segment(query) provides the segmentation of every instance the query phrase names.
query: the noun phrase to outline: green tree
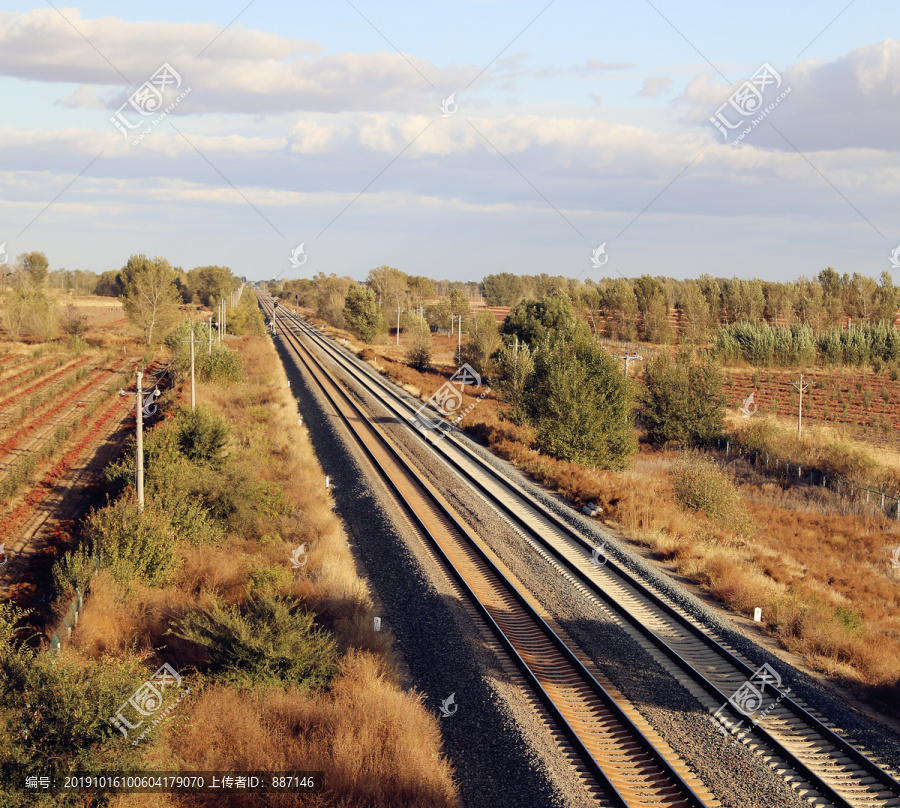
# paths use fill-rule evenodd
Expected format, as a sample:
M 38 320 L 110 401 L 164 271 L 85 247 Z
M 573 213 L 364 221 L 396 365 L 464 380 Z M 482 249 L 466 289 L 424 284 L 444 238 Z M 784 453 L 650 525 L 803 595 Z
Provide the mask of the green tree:
M 516 306 L 523 297 L 524 289 L 522 278 L 511 273 L 504 272 L 498 274 L 486 276 L 483 281 L 483 292 L 486 304 L 495 307 Z
M 496 319 L 491 312 L 482 310 L 477 312 L 468 327 L 467 337 L 462 350 L 462 359 L 474 367 L 483 376 L 491 375 L 493 368 L 492 356 L 501 348 L 502 344 Z
M 17 259 L 25 283 L 32 288 L 39 289 L 45 285 L 48 277 L 49 269 L 49 263 L 47 258 L 43 252 L 32 251 L 32 252 L 19 255 Z
M 412 311 L 407 316 L 407 330 L 410 338 L 407 353 L 407 361 L 415 370 L 426 371 L 431 365 L 432 340 L 430 327 L 425 318 Z
M 641 316 L 641 335 L 644 340 L 657 344 L 668 344 L 671 340 L 672 336 L 669 324 L 669 311 L 667 291 L 664 285 L 657 279 L 648 275 L 643 275 L 633 283 L 637 306 Z
M 133 324 L 145 335 L 148 345 L 152 345 L 154 336 L 163 340 L 179 318 L 179 297 L 175 285 L 175 275 L 168 262 L 163 258 L 148 259 L 145 255 L 132 255 L 121 272 L 124 290 L 124 298 L 123 303 L 126 314 Z
M 525 423 L 528 417 L 528 409 L 526 405 L 526 393 L 534 368 L 534 361 L 531 349 L 527 343 L 513 343 L 504 345 L 499 352 L 497 359 L 498 388 L 500 396 L 508 408 L 503 415 L 515 424 Z
M 632 386 L 624 376 L 618 364 L 594 339 L 582 331 L 570 337 L 545 337 L 534 353 L 534 370 L 530 376 L 525 398 L 529 422 L 535 429 L 538 445 L 543 452 L 555 458 L 600 468 L 623 468 L 637 447 L 632 410 Z
M 674 360 L 665 352 L 648 362 L 644 372 L 644 387 L 639 398 L 640 412 L 650 438 L 657 441 L 677 441 L 686 446 L 699 444 L 720 434 L 724 427 L 725 398 L 722 389 L 722 375 L 720 367 L 708 356 L 701 364 L 694 363 L 691 349 L 682 346 Z
M 218 301 L 225 297 L 241 285 L 229 267 L 211 266 L 196 267 L 186 274 L 185 302 L 198 302 L 211 308 L 217 305 Z
M 386 331 L 386 321 L 383 313 L 376 300 L 375 291 L 370 287 L 354 284 L 349 287 L 345 300 L 344 318 L 348 328 L 367 343 L 372 343 Z
M 680 313 L 681 342 L 700 342 L 706 339 L 709 332 L 710 316 L 708 302 L 700 289 L 695 283 L 688 281 L 683 284 L 677 306 Z
M 635 323 L 638 311 L 637 299 L 630 283 L 626 279 L 618 278 L 610 282 L 601 294 L 603 311 L 606 318 L 606 327 L 608 336 L 614 339 L 625 340 L 633 339 L 635 335 Z
M 532 300 L 522 301 L 508 314 L 501 329 L 503 334 L 510 337 L 518 336 L 520 340 L 534 346 L 544 341 L 548 334 L 572 334 L 578 326 L 570 298 L 564 293 L 559 293 L 540 301 Z

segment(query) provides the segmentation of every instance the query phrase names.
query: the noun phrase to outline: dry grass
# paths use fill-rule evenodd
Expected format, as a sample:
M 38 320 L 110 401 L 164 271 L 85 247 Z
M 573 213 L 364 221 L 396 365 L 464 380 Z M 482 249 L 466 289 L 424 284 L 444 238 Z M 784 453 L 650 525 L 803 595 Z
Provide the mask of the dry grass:
M 272 520 L 261 535 L 228 535 L 221 545 L 179 547 L 183 565 L 168 587 L 155 589 L 135 584 L 126 592 L 107 573 L 96 574 L 72 643 L 86 656 L 135 651 L 155 654 L 157 662 L 170 661 L 189 675 L 200 693 L 184 704 L 175 731 L 166 723 L 156 743 L 182 761 L 183 770 L 325 770 L 326 791 L 303 804 L 322 806 L 457 805 L 450 764 L 442 755 L 438 724 L 416 694 L 403 692 L 388 635 L 372 631 L 373 606 L 365 584 L 358 576 L 342 524 L 332 510 L 332 502 L 305 428 L 298 427 L 296 405 L 279 359 L 266 338 L 248 337 L 229 342 L 244 356 L 246 380 L 225 390 L 198 383 L 196 398 L 229 421 L 233 438 L 229 462 L 281 486 L 292 513 Z M 255 586 L 271 586 L 304 602 L 335 635 L 344 654 L 340 672 L 328 691 L 310 696 L 283 689 L 244 692 L 219 684 L 208 684 L 190 669 L 203 661 L 197 648 L 165 632 L 185 609 L 205 606 L 213 597 L 235 604 L 246 599 Z M 290 572 L 290 551 L 305 542 L 308 560 L 301 572 Z M 201 798 L 169 796 L 167 804 L 207 804 Z M 268 805 L 297 804 L 294 796 L 282 802 L 269 800 Z M 123 797 L 119 805 L 143 805 Z
M 458 804 L 448 762 L 438 755 L 440 736 L 437 719 L 422 708 L 419 700 L 399 691 L 375 654 L 354 651 L 344 658 L 339 678 L 329 692 L 309 698 L 290 691 L 237 691 L 217 685 L 207 688 L 192 706 L 191 721 L 174 740 L 174 750 L 183 757 L 187 770 L 323 771 L 325 788 L 321 794 L 304 798 L 304 806 L 453 806 Z M 181 806 L 207 805 L 206 798 L 185 796 L 173 802 Z M 266 805 L 297 805 L 296 796 L 270 797 Z M 231 800 L 222 794 L 216 805 L 246 805 L 241 796 Z

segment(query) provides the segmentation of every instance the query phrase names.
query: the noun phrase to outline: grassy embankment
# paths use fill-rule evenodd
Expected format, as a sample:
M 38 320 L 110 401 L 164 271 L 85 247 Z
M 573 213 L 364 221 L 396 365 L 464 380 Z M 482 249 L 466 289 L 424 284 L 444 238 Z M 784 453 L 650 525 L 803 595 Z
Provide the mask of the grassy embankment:
M 439 725 L 416 694 L 403 690 L 388 636 L 373 631 L 373 607 L 324 484 L 324 476 L 296 412 L 283 369 L 267 336 L 230 338 L 231 351 L 220 351 L 206 367 L 212 379 L 197 384 L 198 411 L 191 415 L 184 386 L 166 405 L 163 418 L 145 437 L 147 507 L 139 517 L 132 488 L 134 465 L 127 457 L 110 470 L 111 487 L 121 489 L 119 497 L 84 521 L 79 549 L 66 555 L 54 572 L 65 605 L 73 583 L 88 587 L 84 611 L 70 640 L 54 660 L 15 643 L 13 626 L 20 615 L 7 606 L 0 614 L 0 771 L 3 778 L 44 773 L 49 760 L 62 769 L 325 771 L 323 792 L 304 798 L 304 806 L 456 805 L 457 798 L 450 765 L 441 752 Z M 108 719 L 163 662 L 172 665 L 192 692 L 135 747 L 129 743 L 146 725 L 124 739 Z M 206 798 L 155 794 L 111 797 L 111 805 L 206 805 Z M 256 330 L 252 295 L 242 305 L 248 330 Z M 296 797 L 270 797 L 267 805 L 297 805 Z M 16 805 L 66 804 L 27 797 Z M 216 804 L 232 805 L 224 794 Z M 233 804 L 254 804 L 239 796 Z

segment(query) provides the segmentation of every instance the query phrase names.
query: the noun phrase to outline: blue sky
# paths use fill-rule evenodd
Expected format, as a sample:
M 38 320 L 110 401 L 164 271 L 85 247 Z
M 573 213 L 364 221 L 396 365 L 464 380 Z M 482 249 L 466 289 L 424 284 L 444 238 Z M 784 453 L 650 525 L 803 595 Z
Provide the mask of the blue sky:
M 253 279 L 310 276 L 321 270 L 363 278 L 370 268 L 386 263 L 411 273 L 468 281 L 498 271 L 579 275 L 737 275 L 774 280 L 813 275 L 826 266 L 876 276 L 890 267 L 889 255 L 900 241 L 900 103 L 900 7 L 886 2 L 759 2 L 747 7 L 717 2 L 492 2 L 275 4 L 271 0 L 147 4 L 88 2 L 75 6 L 23 3 L 0 13 L 0 154 L 0 238 L 10 256 L 43 249 L 54 268 L 119 269 L 133 252 L 165 256 L 175 265 L 223 264 Z M 134 124 L 151 125 L 158 113 L 139 115 L 128 98 L 166 62 L 177 75 L 162 93 L 172 112 L 134 146 L 109 120 L 122 105 Z M 730 97 L 767 62 L 778 78 L 755 83 L 768 115 L 733 147 L 708 120 L 718 112 L 742 132 L 758 113 L 727 104 Z M 590 253 L 604 241 L 609 261 L 593 269 Z M 302 242 L 307 261 L 292 269 L 290 253 Z

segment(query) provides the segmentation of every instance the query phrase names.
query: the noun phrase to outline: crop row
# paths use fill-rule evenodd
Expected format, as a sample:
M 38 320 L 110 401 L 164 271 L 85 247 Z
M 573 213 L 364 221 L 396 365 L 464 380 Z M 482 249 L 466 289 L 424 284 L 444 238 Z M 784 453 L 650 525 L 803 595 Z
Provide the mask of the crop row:
M 86 363 L 91 358 L 86 356 L 80 359 L 72 365 L 69 365 L 49 375 L 42 376 L 39 382 L 20 391 L 0 402 L 0 412 L 24 397 L 35 391 L 43 388 L 51 382 L 70 372 L 74 369 Z
M 61 399 L 49 410 L 33 417 L 30 421 L 23 425 L 17 425 L 16 433 L 0 445 L 0 459 L 17 447 L 23 438 L 65 409 L 77 398 L 103 381 L 104 374 L 113 373 L 112 369 L 102 368 L 95 371 L 88 382 Z
M 64 356 L 51 357 L 46 361 L 42 361 L 37 364 L 31 364 L 39 360 L 30 360 L 25 363 L 26 367 L 13 375 L 0 379 L 0 394 L 4 393 L 18 384 L 29 381 L 42 375 L 58 367 L 70 359 Z

